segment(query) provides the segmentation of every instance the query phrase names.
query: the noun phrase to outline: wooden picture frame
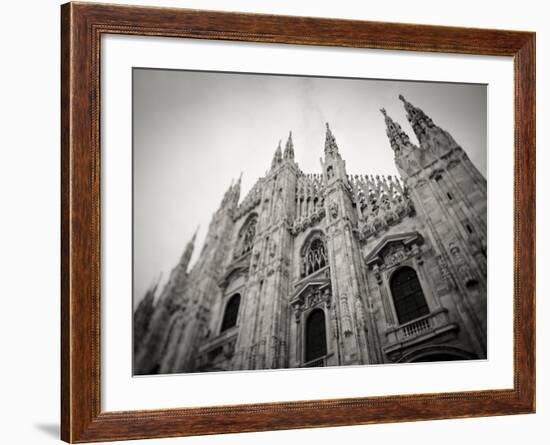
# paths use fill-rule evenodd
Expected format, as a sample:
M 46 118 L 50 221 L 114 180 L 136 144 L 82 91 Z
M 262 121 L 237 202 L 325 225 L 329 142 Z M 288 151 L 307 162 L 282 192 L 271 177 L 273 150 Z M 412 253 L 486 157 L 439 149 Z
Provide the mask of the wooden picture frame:
M 61 246 L 61 438 L 68 442 L 85 442 L 331 426 L 528 413 L 535 412 L 535 33 L 523 32 L 282 16 L 82 3 L 69 3 L 61 6 L 61 222 L 62 241 Z M 125 412 L 102 412 L 100 401 L 100 198 L 100 39 L 103 34 L 117 34 L 331 46 L 486 55 L 513 56 L 515 77 L 514 278 L 514 389 L 324 400 Z

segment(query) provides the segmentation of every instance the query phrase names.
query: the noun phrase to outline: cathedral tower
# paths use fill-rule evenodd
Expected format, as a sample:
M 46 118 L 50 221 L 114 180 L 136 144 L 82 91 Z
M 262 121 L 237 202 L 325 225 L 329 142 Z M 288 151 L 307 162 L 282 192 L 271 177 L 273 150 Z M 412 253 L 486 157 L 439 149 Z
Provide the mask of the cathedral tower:
M 454 306 L 465 325 L 477 353 L 483 356 L 486 345 L 486 180 L 474 166 L 465 152 L 448 132 L 435 125 L 431 118 L 400 95 L 399 99 L 403 102 L 409 121 L 419 142 L 419 146 L 413 145 L 400 126 L 383 111 L 386 123 L 388 137 L 393 150 L 397 167 L 409 192 L 418 217 L 426 227 L 425 233 L 435 254 L 441 274 L 445 276 L 447 283 L 441 287 L 436 300 L 442 301 L 444 306 Z
M 333 344 L 335 355 L 330 364 L 363 364 L 376 362 L 376 341 L 372 335 L 373 331 L 370 318 L 365 309 L 367 295 L 362 265 L 362 258 L 360 246 L 354 230 L 358 222 L 358 216 L 356 212 L 352 187 L 348 178 L 345 162 L 341 156 L 335 138 L 327 122 L 324 149 L 324 157 L 321 161 L 325 186 L 325 204 L 326 218 L 325 229 L 329 261 L 333 303 L 330 318 L 335 320 L 332 327 L 334 340 Z

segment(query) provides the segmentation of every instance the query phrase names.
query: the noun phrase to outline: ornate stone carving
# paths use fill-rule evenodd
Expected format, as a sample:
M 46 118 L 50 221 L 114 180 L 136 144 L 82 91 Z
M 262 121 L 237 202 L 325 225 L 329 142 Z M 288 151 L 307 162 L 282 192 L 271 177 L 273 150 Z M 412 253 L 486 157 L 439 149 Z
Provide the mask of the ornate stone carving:
M 300 276 L 304 277 L 313 273 L 321 269 L 326 266 L 328 262 L 325 244 L 320 237 L 316 237 L 306 244 L 307 247 L 302 252 L 300 268 Z
M 330 282 L 318 286 L 309 285 L 290 301 L 290 304 L 294 312 L 296 323 L 300 323 L 302 312 L 324 304 L 327 308 L 331 308 L 332 297 L 330 287 Z
M 352 334 L 352 326 L 348 303 L 346 294 L 342 294 L 340 297 L 340 303 L 342 319 L 342 328 L 343 332 L 346 337 Z
M 381 285 L 382 283 L 382 277 L 380 272 L 380 268 L 378 264 L 373 265 L 373 269 L 374 275 L 378 285 Z
M 332 218 L 332 219 L 336 219 L 338 216 L 338 203 L 337 205 L 336 201 L 332 201 L 329 206 L 329 211 Z
M 330 311 L 331 327 L 332 335 L 334 339 L 338 339 L 338 325 L 336 312 L 336 308 L 334 308 Z
M 321 207 L 314 211 L 314 212 L 307 216 L 296 219 L 293 224 L 289 229 L 289 230 L 292 235 L 296 235 L 315 225 L 323 219 L 325 215 L 325 208 Z
M 449 245 L 449 249 L 453 258 L 454 262 L 461 277 L 461 278 L 465 284 L 475 280 L 475 278 L 460 249 L 456 242 L 452 241 Z
M 274 240 L 271 240 L 269 246 L 269 254 L 271 257 L 275 257 L 277 245 Z
M 259 253 L 257 252 L 253 254 L 253 255 L 251 263 L 251 270 L 254 271 L 257 269 L 259 261 Z
M 441 274 L 443 278 L 445 285 L 445 290 L 450 290 L 454 288 L 455 286 L 454 282 L 447 263 L 441 255 L 437 257 L 438 266 Z
M 393 266 L 398 264 L 405 260 L 408 256 L 403 245 L 401 244 L 392 244 L 383 254 L 385 264 L 388 266 Z
M 240 231 L 238 237 L 238 242 L 237 247 L 235 250 L 235 257 L 237 258 L 244 255 L 252 250 L 256 233 L 256 229 L 257 219 L 256 215 L 252 215 L 248 220 L 243 226 Z
M 360 328 L 366 331 L 367 327 L 365 313 L 363 304 L 359 295 L 357 295 L 355 299 L 355 311 L 358 322 Z

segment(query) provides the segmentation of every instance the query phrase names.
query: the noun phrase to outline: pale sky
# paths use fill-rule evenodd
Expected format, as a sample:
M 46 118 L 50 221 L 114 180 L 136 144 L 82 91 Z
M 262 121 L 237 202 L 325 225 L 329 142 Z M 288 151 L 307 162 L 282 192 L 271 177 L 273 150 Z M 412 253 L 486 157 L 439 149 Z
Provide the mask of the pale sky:
M 407 100 L 424 111 L 436 124 L 449 132 L 468 154 L 473 163 L 486 175 L 486 85 L 285 76 L 141 69 L 133 69 L 134 165 L 134 305 L 139 302 L 152 282 L 162 273 L 162 284 L 176 263 L 196 228 L 200 225 L 193 260 L 198 256 L 211 218 L 229 185 L 243 172 L 241 200 L 257 179 L 269 169 L 279 139 L 284 144 L 292 129 L 296 160 L 304 173 L 321 173 L 319 158 L 323 155 L 326 121 L 332 129 L 349 174 L 397 174 L 380 107 L 384 107 L 392 118 L 401 124 L 413 142 L 417 142 L 398 95 L 403 94 Z

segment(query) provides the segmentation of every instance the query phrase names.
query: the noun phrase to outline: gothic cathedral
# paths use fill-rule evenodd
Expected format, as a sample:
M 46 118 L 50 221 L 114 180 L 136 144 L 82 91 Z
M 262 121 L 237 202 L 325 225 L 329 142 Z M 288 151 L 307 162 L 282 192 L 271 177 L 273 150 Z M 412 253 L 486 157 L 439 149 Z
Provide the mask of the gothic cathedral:
M 240 202 L 240 180 L 226 191 L 218 210 L 214 213 L 202 251 L 193 267 L 187 271 L 196 237 L 189 242 L 158 298 L 155 286 L 149 290 L 134 312 L 134 374 L 148 374 L 311 367 L 475 359 L 486 359 L 487 321 L 486 298 L 486 180 L 449 133 L 437 126 L 424 112 L 399 95 L 418 141 L 416 146 L 396 122 L 381 109 L 400 178 L 349 174 L 333 133 L 327 124 L 321 174 L 304 174 L 294 159 L 294 148 L 291 133 L 284 148 L 278 145 L 269 170 Z

